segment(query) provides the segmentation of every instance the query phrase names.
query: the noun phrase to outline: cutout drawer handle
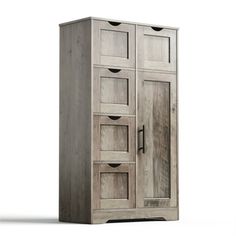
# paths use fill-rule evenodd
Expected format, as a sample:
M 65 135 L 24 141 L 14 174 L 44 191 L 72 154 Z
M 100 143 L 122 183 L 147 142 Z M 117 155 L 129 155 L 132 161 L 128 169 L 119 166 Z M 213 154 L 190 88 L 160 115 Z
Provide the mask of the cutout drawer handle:
M 121 118 L 121 116 L 108 116 L 109 118 L 113 120 L 117 120 Z
M 122 23 L 119 22 L 109 21 L 107 22 L 113 26 L 118 26 Z
M 160 31 L 164 29 L 160 27 L 150 27 L 155 31 Z
M 108 164 L 110 167 L 115 168 L 121 165 L 121 164 L 116 163 L 112 164 L 114 163 L 110 164 L 112 163 Z
M 121 71 L 121 69 L 108 68 L 109 71 L 113 73 L 117 73 Z

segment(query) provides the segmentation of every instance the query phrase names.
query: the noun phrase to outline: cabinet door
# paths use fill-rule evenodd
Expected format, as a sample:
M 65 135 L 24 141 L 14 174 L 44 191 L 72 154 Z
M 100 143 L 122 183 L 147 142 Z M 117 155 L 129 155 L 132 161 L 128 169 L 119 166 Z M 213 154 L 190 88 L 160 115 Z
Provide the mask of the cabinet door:
M 138 68 L 147 69 L 159 70 L 174 71 L 176 70 L 176 30 L 165 29 L 161 28 L 146 26 L 138 26 L 137 32 L 138 38 Z
M 138 79 L 138 138 L 137 177 L 137 207 L 175 207 L 177 204 L 177 175 L 176 124 L 176 76 L 172 74 L 165 74 L 150 72 L 138 72 Z
M 135 25 L 115 22 L 103 21 L 93 21 L 93 49 L 94 47 L 93 54 L 94 64 L 125 67 L 130 67 L 135 68 Z

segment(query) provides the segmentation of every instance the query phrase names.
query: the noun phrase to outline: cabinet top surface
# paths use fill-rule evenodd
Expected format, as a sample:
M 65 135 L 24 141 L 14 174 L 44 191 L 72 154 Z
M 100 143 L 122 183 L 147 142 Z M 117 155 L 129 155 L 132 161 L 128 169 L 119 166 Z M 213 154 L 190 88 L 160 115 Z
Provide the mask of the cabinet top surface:
M 173 27 L 160 25 L 144 23 L 140 23 L 127 21 L 120 20 L 108 19 L 105 18 L 91 17 L 92 16 L 88 17 L 72 21 L 66 22 L 59 24 L 60 27 L 63 26 L 76 23 L 87 20 L 92 20 L 109 21 L 113 21 L 122 23 L 138 25 L 148 26 L 159 27 L 165 28 L 169 29 L 178 30 L 178 27 Z

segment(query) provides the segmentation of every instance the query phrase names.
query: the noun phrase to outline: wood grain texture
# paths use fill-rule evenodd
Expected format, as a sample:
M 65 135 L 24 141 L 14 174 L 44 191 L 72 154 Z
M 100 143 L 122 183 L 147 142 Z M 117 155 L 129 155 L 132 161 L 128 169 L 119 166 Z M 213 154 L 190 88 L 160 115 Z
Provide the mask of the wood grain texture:
M 94 96 L 93 103 L 94 112 L 107 113 L 130 114 L 135 114 L 135 72 L 131 70 L 127 70 L 123 69 L 116 73 L 111 72 L 108 68 L 94 68 L 93 89 Z
M 144 186 L 144 194 L 145 198 L 166 198 L 170 197 L 170 112 L 169 114 L 170 103 L 169 99 L 170 95 L 169 91 L 170 87 L 169 83 L 164 82 L 148 81 L 144 81 L 144 94 L 143 98 L 144 108 L 144 119 L 143 121 L 146 126 L 145 132 L 146 138 L 146 151 L 144 165 L 144 177 L 145 181 Z
M 132 117 L 125 117 L 123 116 L 116 120 L 112 120 L 109 116 L 100 116 L 94 115 L 94 120 L 93 141 L 94 145 L 93 158 L 94 161 L 99 161 L 99 160 L 112 162 L 117 161 L 133 161 L 135 158 L 135 119 Z
M 100 209 L 123 208 L 133 208 L 135 205 L 135 165 L 133 164 L 122 163 L 116 167 L 112 167 L 108 164 L 94 164 L 94 189 L 95 189 L 93 198 L 94 200 L 94 209 Z
M 59 221 L 87 223 L 103 223 L 109 220 L 122 219 L 132 219 L 163 218 L 167 220 L 178 220 L 178 198 L 177 113 L 177 67 L 177 30 L 166 27 L 159 32 L 152 29 L 151 25 L 123 22 L 117 26 L 113 26 L 106 19 L 89 18 L 62 25 L 60 35 L 60 173 L 59 196 Z M 144 154 L 138 151 L 138 140 L 142 141 L 137 132 L 145 124 L 145 146 L 146 150 Z M 109 116 L 116 116 L 121 118 L 112 120 Z M 113 73 L 109 68 L 120 69 Z
M 123 23 L 117 26 L 113 26 L 107 21 L 98 21 L 94 20 L 94 29 L 93 27 L 94 38 L 93 42 L 94 48 L 94 55 L 93 53 L 94 64 L 99 64 L 103 65 L 127 67 L 134 68 L 135 66 L 135 26 L 131 24 L 127 24 Z
M 98 17 L 94 17 L 90 16 L 92 17 L 88 17 L 76 20 L 63 23 L 60 24 L 60 26 L 66 25 L 68 24 L 72 24 L 83 21 L 88 20 L 105 21 L 118 22 L 128 24 L 136 25 L 157 27 L 169 29 L 178 30 L 178 27 L 165 26 L 161 25 L 145 23 L 136 22 L 124 21 L 125 20 L 110 19 Z
M 110 220 L 119 220 L 146 219 L 164 219 L 170 221 L 177 220 L 179 219 L 179 215 L 178 208 L 137 208 L 135 209 L 114 209 L 94 210 L 93 212 L 93 216 L 92 223 L 96 224 L 105 223 Z
M 101 145 L 100 150 L 103 151 L 107 151 L 128 152 L 128 126 L 126 125 L 105 125 L 105 124 L 100 126 L 100 137 Z
M 174 74 L 169 74 L 150 72 L 138 72 L 139 83 L 138 87 L 139 91 L 138 112 L 138 124 L 139 128 L 145 125 L 145 135 L 146 139 L 145 143 L 146 151 L 145 153 L 139 152 L 137 162 L 137 179 L 138 183 L 137 196 L 137 207 L 177 207 L 177 173 L 176 150 L 177 137 L 176 130 L 176 78 Z
M 79 23 L 60 27 L 60 152 L 60 168 L 59 201 L 59 221 L 88 223 L 91 223 L 91 166 L 91 78 L 91 21 L 84 21 Z
M 153 30 L 151 26 L 138 26 L 137 32 L 138 38 L 138 43 L 137 41 L 138 47 L 137 51 L 138 59 L 138 69 L 147 69 L 165 71 L 176 71 L 176 30 L 166 29 L 162 29 L 161 31 L 157 31 Z
M 129 56 L 128 49 L 129 51 L 128 38 L 128 34 L 127 32 L 123 32 L 111 30 L 102 29 L 100 32 L 101 42 L 101 56 L 118 57 L 128 59 L 128 54 Z M 115 47 L 115 45 L 119 45 L 119 47 Z

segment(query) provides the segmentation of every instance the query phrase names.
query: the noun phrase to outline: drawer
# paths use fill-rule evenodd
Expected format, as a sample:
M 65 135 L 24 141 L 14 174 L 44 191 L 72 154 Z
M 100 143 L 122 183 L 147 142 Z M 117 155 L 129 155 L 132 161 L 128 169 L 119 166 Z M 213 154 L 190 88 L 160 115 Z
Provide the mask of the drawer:
M 130 70 L 109 68 L 94 68 L 93 85 L 93 104 L 94 112 L 105 113 L 133 114 L 135 114 L 135 72 Z
M 119 23 L 120 22 L 101 21 L 95 20 L 93 23 L 93 48 L 94 56 L 93 54 L 94 64 L 109 65 L 113 66 L 130 67 L 135 68 L 135 26 L 131 24 Z
M 113 163 L 111 164 L 107 163 L 105 164 L 94 164 L 94 168 L 93 173 L 94 177 L 93 184 L 93 191 L 94 195 L 93 202 L 94 203 L 93 208 L 96 209 L 100 209 L 123 208 L 135 208 L 135 164 L 119 163 Z
M 173 30 L 155 27 L 145 26 L 138 26 L 137 29 L 138 53 L 138 69 L 152 69 L 157 70 L 176 71 L 176 30 Z
M 135 117 L 107 116 L 99 116 L 95 115 L 94 117 L 93 144 L 94 142 L 93 155 L 93 160 L 98 161 L 108 161 L 112 162 L 117 161 L 135 161 Z

